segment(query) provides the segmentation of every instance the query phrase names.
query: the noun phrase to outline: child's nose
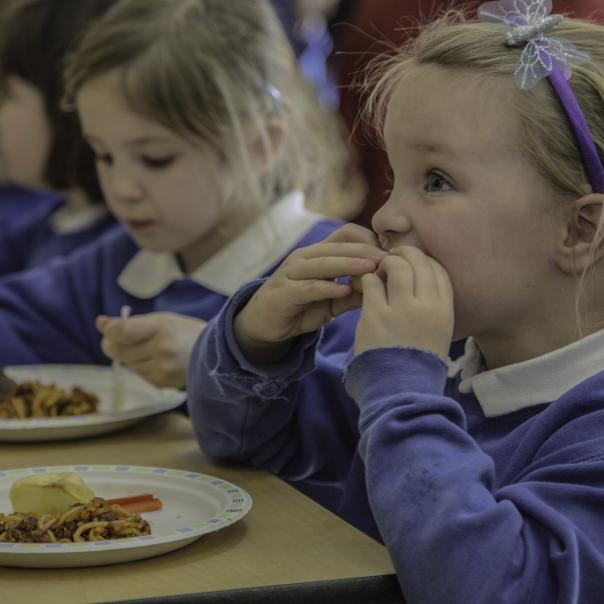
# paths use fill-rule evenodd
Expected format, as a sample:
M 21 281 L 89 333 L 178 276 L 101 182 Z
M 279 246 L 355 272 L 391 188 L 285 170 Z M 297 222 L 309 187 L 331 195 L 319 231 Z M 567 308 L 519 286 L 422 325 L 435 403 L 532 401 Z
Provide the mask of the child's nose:
M 143 194 L 143 188 L 141 184 L 131 177 L 125 174 L 115 174 L 112 180 L 112 188 L 114 196 L 118 198 L 120 201 L 131 202 L 140 200 Z
M 396 204 L 392 199 L 388 199 L 374 214 L 372 220 L 372 227 L 375 233 L 382 239 L 387 239 L 393 236 L 405 234 L 409 232 L 411 228 L 409 216 L 400 208 L 400 204 Z

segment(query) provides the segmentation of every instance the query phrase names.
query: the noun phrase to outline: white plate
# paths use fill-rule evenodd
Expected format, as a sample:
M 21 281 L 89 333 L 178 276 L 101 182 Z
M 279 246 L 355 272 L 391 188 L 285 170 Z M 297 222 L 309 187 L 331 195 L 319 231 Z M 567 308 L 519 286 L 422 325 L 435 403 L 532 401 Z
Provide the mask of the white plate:
M 9 490 L 14 481 L 28 475 L 50 472 L 74 472 L 79 474 L 85 482 L 99 497 L 110 498 L 151 492 L 163 502 L 163 510 L 142 514 L 151 526 L 151 535 L 141 537 L 69 544 L 25 544 L 0 542 L 0 566 L 49 568 L 106 565 L 156 556 L 185 546 L 207 533 L 221 529 L 239 520 L 251 509 L 252 500 L 247 492 L 233 484 L 212 476 L 170 469 L 135 466 L 122 466 L 82 465 L 19 469 L 0 472 L 0 512 L 9 513 L 12 509 L 9 498 Z
M 0 441 L 31 441 L 58 440 L 85 437 L 119 430 L 148 416 L 174 409 L 185 401 L 186 396 L 184 392 L 171 389 L 159 389 L 132 372 L 124 369 L 124 400 L 120 411 L 113 410 L 114 385 L 111 367 L 92 365 L 29 365 L 4 367 L 5 374 L 17 382 L 38 381 L 67 389 L 78 386 L 98 396 L 99 402 L 98 413 L 77 416 L 50 418 L 14 419 L 0 419 Z

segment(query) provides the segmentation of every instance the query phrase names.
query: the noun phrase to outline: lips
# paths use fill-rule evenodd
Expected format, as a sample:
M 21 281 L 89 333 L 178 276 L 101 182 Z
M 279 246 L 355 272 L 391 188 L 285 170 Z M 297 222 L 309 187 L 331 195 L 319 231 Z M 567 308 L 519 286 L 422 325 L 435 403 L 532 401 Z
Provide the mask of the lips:
M 128 227 L 135 230 L 138 230 L 150 227 L 155 225 L 157 223 L 153 220 L 126 220 L 125 222 Z

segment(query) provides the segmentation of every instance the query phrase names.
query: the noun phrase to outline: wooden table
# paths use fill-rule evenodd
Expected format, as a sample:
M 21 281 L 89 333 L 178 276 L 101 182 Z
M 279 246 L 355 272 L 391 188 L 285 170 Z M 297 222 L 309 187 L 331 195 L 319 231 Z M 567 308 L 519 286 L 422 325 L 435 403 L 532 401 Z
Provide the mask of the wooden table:
M 0 568 L 0 604 L 66 604 L 159 598 L 158 602 L 259 602 L 274 601 L 303 602 L 327 595 L 331 602 L 391 602 L 400 598 L 390 561 L 385 548 L 326 510 L 284 482 L 268 473 L 238 466 L 212 464 L 200 453 L 188 419 L 177 411 L 145 420 L 135 427 L 113 434 L 89 439 L 47 443 L 0 444 L 0 469 L 49 465 L 88 464 L 129 464 L 167 467 L 216 475 L 240 486 L 251 494 L 254 506 L 246 517 L 232 526 L 205 536 L 183 549 L 150 559 L 110 566 L 56 570 Z

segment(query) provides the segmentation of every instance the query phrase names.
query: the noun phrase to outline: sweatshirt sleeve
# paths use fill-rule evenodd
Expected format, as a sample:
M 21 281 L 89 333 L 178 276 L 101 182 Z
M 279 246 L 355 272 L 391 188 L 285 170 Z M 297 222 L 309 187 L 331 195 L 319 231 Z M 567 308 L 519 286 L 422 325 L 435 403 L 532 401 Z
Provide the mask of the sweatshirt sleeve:
M 47 363 L 92 363 L 107 364 L 108 360 L 100 349 L 100 336 L 95 327 L 95 318 L 100 313 L 106 311 L 108 292 L 116 289 L 114 272 L 106 266 L 104 248 L 99 245 L 91 245 L 64 259 L 55 259 L 45 266 L 0 279 L 0 365 Z
M 345 392 L 342 378 L 344 365 L 354 332 L 355 318 L 340 317 L 320 332 L 299 338 L 282 364 L 254 368 L 238 349 L 232 330 L 233 317 L 260 285 L 261 281 L 250 284 L 239 291 L 207 326 L 194 348 L 189 369 L 188 399 L 189 411 L 200 446 L 205 453 L 213 457 L 243 461 L 272 472 L 287 480 L 296 481 L 312 478 L 321 481 L 341 480 L 346 473 L 356 448 L 358 411 Z M 330 351 L 324 357 L 319 351 L 323 345 Z
M 62 201 L 56 196 L 33 192 L 13 187 L 0 186 L 0 275 L 6 275 L 26 269 L 32 256 L 36 253 L 42 234 L 49 232 L 48 221 L 52 213 L 61 205 Z
M 368 351 L 353 359 L 347 370 L 347 389 L 360 407 L 360 451 L 365 463 L 367 487 L 372 510 L 394 563 L 405 598 L 409 603 L 438 604 L 545 602 L 595 604 L 602 601 L 604 570 L 601 511 L 604 507 L 604 466 L 601 435 L 585 436 L 590 442 L 583 452 L 578 444 L 560 443 L 531 448 L 522 472 L 510 479 L 495 476 L 494 461 L 467 432 L 465 415 L 459 403 L 445 395 L 446 367 L 436 356 L 424 351 L 394 348 Z M 584 427 L 599 421 L 590 416 Z

